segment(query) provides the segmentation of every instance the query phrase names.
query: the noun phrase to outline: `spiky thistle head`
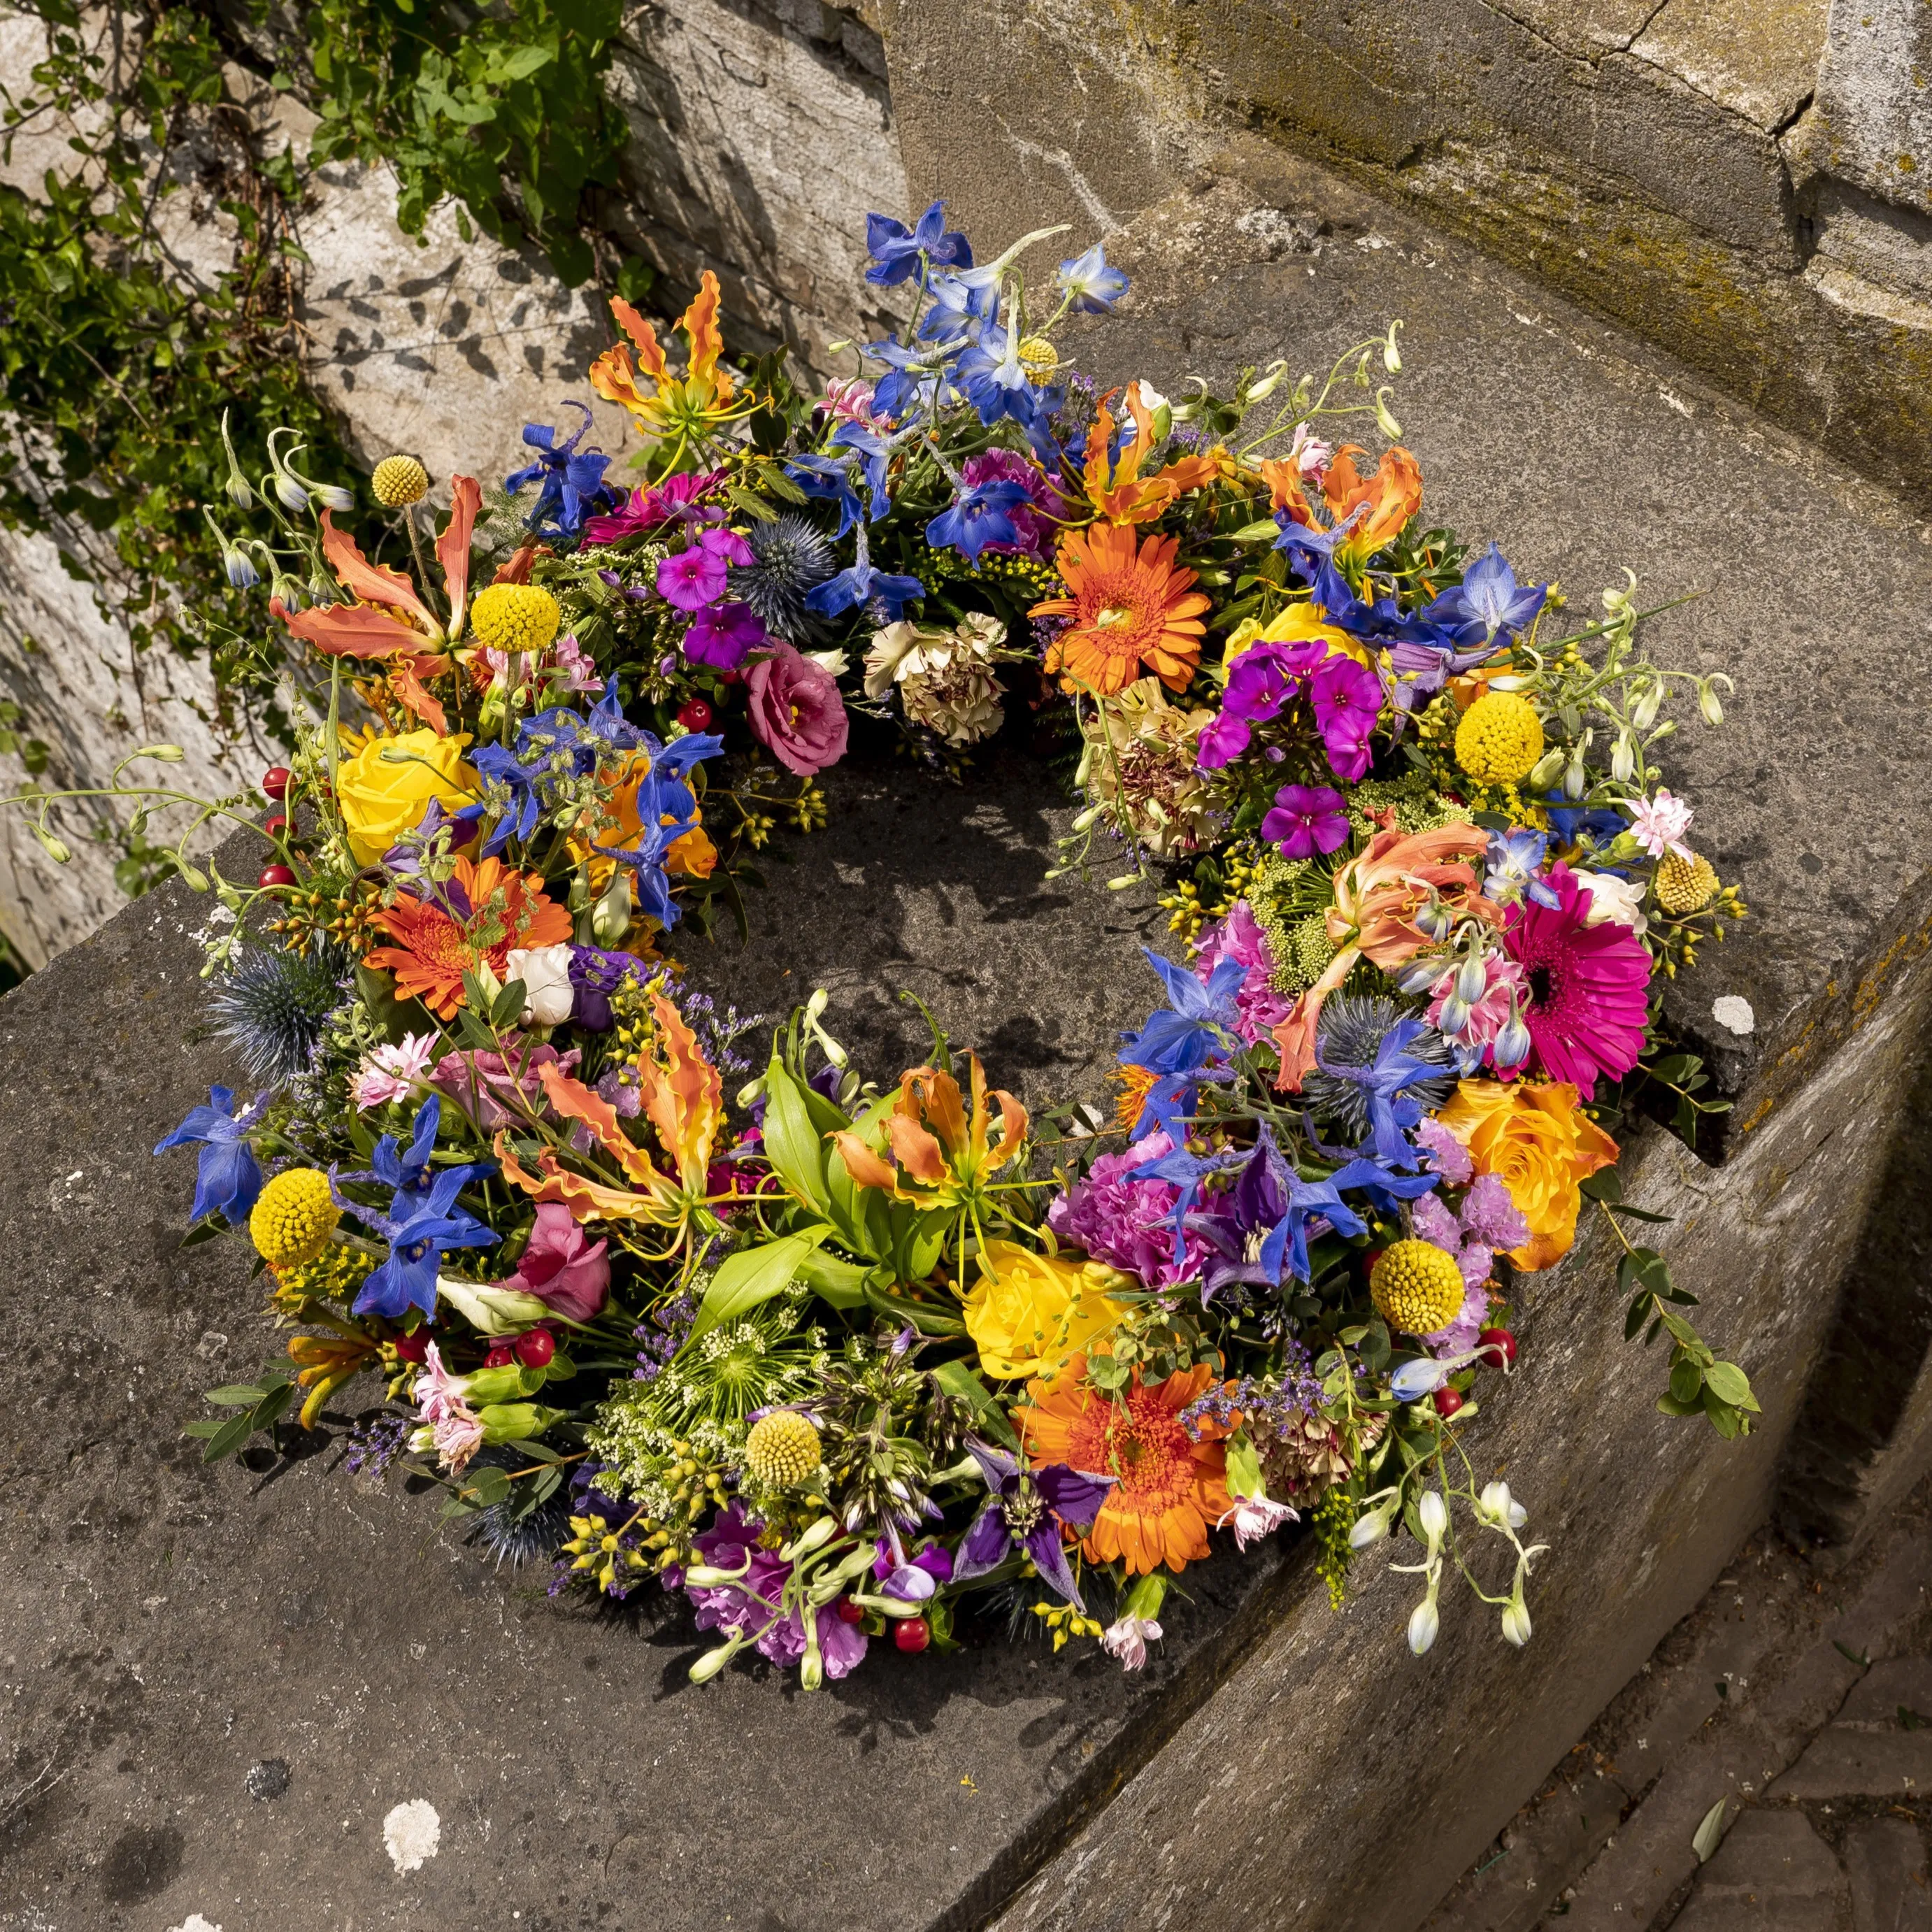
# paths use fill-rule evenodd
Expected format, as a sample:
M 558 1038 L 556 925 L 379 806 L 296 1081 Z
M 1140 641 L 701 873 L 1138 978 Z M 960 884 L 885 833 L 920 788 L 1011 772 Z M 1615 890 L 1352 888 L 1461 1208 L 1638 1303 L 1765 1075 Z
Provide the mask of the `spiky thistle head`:
M 769 632 L 794 644 L 816 640 L 823 628 L 804 604 L 807 593 L 833 576 L 838 566 L 831 543 L 805 516 L 790 512 L 771 521 L 754 521 L 745 535 L 757 562 L 731 569 L 728 581 L 731 595 L 748 604 Z
M 1352 1143 L 1360 1144 L 1370 1132 L 1370 1085 L 1349 1076 L 1347 1070 L 1373 1067 L 1386 1038 L 1399 1022 L 1418 1016 L 1390 997 L 1343 992 L 1330 996 L 1323 1007 L 1317 1033 L 1318 1065 L 1304 1076 L 1303 1095 L 1316 1118 L 1338 1130 Z M 1401 1050 L 1410 1061 L 1442 1070 L 1414 1076 L 1399 1085 L 1400 1094 L 1431 1110 L 1445 1104 L 1456 1088 L 1448 1044 L 1434 1029 L 1424 1026 Z
M 569 1485 L 560 1484 L 542 1500 L 530 1505 L 527 1485 L 512 1484 L 510 1494 L 500 1502 L 489 1504 L 477 1511 L 468 1540 L 482 1545 L 500 1567 L 507 1561 L 513 1568 L 526 1561 L 543 1560 L 554 1556 L 567 1538 L 571 1510 Z M 492 1466 L 507 1472 L 529 1467 L 530 1456 L 506 1445 L 488 1445 L 478 1450 L 469 1465 L 469 1473 Z
M 250 1078 L 271 1085 L 284 1083 L 308 1070 L 327 1016 L 344 999 L 340 984 L 352 965 L 347 952 L 332 944 L 314 946 L 306 953 L 256 947 L 244 952 L 237 967 L 210 996 L 218 1032 L 236 1049 Z

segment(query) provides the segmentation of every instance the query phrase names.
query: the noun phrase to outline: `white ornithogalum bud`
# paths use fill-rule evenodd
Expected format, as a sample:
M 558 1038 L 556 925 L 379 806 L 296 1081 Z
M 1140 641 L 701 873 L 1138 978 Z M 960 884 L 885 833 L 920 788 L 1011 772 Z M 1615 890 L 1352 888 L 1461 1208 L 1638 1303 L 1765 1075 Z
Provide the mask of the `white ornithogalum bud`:
M 1532 1634 L 1532 1619 L 1519 1592 L 1504 1606 L 1502 1613 L 1502 1631 L 1507 1640 L 1519 1648 L 1526 1646 Z
M 183 762 L 184 754 L 182 748 L 171 744 L 163 743 L 143 746 L 130 753 L 122 762 L 128 763 L 138 759 L 148 758 L 165 763 L 173 764 Z
M 506 957 L 506 969 L 512 980 L 522 980 L 525 989 L 524 1024 L 552 1028 L 567 1022 L 573 1015 L 576 992 L 569 973 L 574 949 L 566 943 L 535 949 L 511 948 Z
M 1624 588 L 1608 587 L 1601 593 L 1601 602 L 1604 610 L 1613 618 L 1619 616 L 1629 606 L 1638 582 L 1635 574 L 1626 567 L 1624 572 L 1628 582 Z
M 1613 748 L 1611 764 L 1612 776 L 1620 782 L 1628 783 L 1636 774 L 1638 762 L 1634 740 L 1628 730 L 1620 730 Z
M 1558 745 L 1548 750 L 1533 767 L 1529 775 L 1529 786 L 1536 791 L 1546 791 L 1557 782 L 1567 760 L 1568 752 L 1564 747 Z
M 1432 1648 L 1439 1632 L 1440 1623 L 1439 1614 L 1432 1588 L 1431 1593 L 1417 1605 L 1409 1619 L 1407 1634 L 1409 1646 L 1416 1656 L 1424 1655 Z
M 1714 686 L 1708 683 L 1700 686 L 1699 695 L 1700 710 L 1706 722 L 1714 728 L 1722 724 L 1724 715 L 1722 704 Z
M 764 1095 L 766 1083 L 765 1076 L 760 1075 L 741 1088 L 736 1096 L 736 1105 L 741 1111 L 748 1111 Z
M 1402 366 L 1397 344 L 1397 334 L 1402 324 L 1400 319 L 1392 321 L 1382 346 L 1382 354 L 1383 365 L 1386 372 L 1394 375 L 1401 373 Z
M 1385 398 L 1393 392 L 1385 388 L 1377 392 L 1375 398 L 1374 410 L 1378 425 L 1384 434 L 1391 438 L 1399 437 L 1402 434 L 1401 425 L 1388 407 Z
M 1138 872 L 1119 875 L 1106 881 L 1106 888 L 1110 891 L 1122 891 L 1130 889 L 1141 882 L 1142 875 Z
M 1630 722 L 1637 731 L 1648 731 L 1655 722 L 1665 696 L 1665 688 L 1660 682 L 1652 685 L 1646 689 L 1632 712 Z
M 1456 996 L 1472 1008 L 1483 998 L 1487 987 L 1487 969 L 1484 960 L 1478 956 L 1467 958 L 1458 970 L 1455 988 Z
M 737 1640 L 734 1640 L 705 1654 L 691 1666 L 688 1675 L 692 1683 L 701 1684 L 710 1682 L 729 1664 L 740 1646 Z
M 830 994 L 826 988 L 821 987 L 815 989 L 806 1004 L 803 1012 L 807 1024 L 815 1024 L 829 1006 Z
M 1446 1534 L 1448 1525 L 1448 1510 L 1442 1492 L 1432 1489 L 1425 1491 L 1418 1503 L 1418 1514 L 1432 1555 Z
M 1572 800 L 1580 799 L 1587 788 L 1587 778 L 1584 759 L 1584 746 L 1579 746 L 1573 752 L 1564 771 L 1562 788 L 1564 795 Z
M 1366 1504 L 1350 1531 L 1348 1540 L 1351 1548 L 1358 1551 L 1371 1546 L 1388 1534 L 1390 1520 L 1400 1502 L 1400 1491 L 1392 1488 Z
M 1527 1510 L 1514 1499 L 1507 1482 L 1498 1478 L 1485 1486 L 1477 1503 L 1477 1514 L 1481 1520 L 1496 1527 L 1515 1528 L 1522 1527 L 1527 1521 Z
M 1248 398 L 1251 402 L 1262 400 L 1272 393 L 1285 377 L 1286 367 L 1286 362 L 1278 358 L 1269 368 L 1266 374 L 1259 378 L 1248 390 Z

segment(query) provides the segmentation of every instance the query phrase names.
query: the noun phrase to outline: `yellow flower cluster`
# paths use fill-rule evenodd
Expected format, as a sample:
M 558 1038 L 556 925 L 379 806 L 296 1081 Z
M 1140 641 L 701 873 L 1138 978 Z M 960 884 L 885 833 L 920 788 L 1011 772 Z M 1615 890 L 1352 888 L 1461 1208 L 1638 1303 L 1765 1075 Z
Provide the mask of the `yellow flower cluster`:
M 1464 772 L 1484 783 L 1513 785 L 1527 776 L 1544 754 L 1545 740 L 1542 722 L 1532 704 L 1514 692 L 1490 692 L 1477 699 L 1464 714 L 1455 734 L 1456 761 Z
M 314 1168 L 294 1168 L 276 1175 L 266 1184 L 250 1216 L 250 1234 L 258 1252 L 273 1267 L 292 1269 L 316 1260 L 328 1246 L 342 1214 L 332 1198 L 328 1174 Z
M 424 466 L 414 457 L 398 454 L 386 458 L 376 465 L 371 481 L 372 492 L 380 504 L 391 508 L 406 506 L 422 500 L 428 493 L 430 482 Z
M 548 646 L 556 635 L 560 622 L 560 608 L 549 591 L 532 585 L 493 584 L 478 592 L 471 608 L 471 625 L 476 635 L 486 647 L 506 652 L 537 652 Z
M 1395 1241 L 1382 1252 L 1371 1272 L 1370 1286 L 1372 1303 L 1391 1328 L 1409 1334 L 1428 1335 L 1447 1326 L 1460 1311 L 1465 1297 L 1465 1286 L 1456 1258 L 1431 1243 L 1415 1238 Z
M 1714 868 L 1703 856 L 1694 854 L 1688 859 L 1674 851 L 1667 851 L 1656 870 L 1654 884 L 1658 902 L 1666 912 L 1682 917 L 1702 910 L 1718 892 L 1720 882 Z
M 818 1430 L 808 1418 L 793 1411 L 776 1410 L 760 1418 L 748 1431 L 745 1445 L 746 1466 L 752 1476 L 772 1489 L 790 1489 L 800 1486 L 818 1470 L 822 1458 L 822 1444 Z

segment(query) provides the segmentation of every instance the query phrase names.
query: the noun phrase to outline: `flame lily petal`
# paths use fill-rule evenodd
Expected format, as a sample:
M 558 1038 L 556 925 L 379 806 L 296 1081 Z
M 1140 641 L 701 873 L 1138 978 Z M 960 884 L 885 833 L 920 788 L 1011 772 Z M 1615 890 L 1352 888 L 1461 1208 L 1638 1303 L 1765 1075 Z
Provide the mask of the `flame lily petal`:
M 680 326 L 686 335 L 690 347 L 688 381 L 710 386 L 718 402 L 729 401 L 734 392 L 730 374 L 716 367 L 724 344 L 717 320 L 721 300 L 720 287 L 714 272 L 706 268 L 701 277 L 700 290 L 680 320 Z
M 630 1179 L 662 1186 L 664 1180 L 646 1154 L 625 1136 L 614 1108 L 592 1090 L 560 1072 L 554 1062 L 544 1064 L 538 1070 L 550 1106 L 562 1118 L 581 1121 L 600 1148 L 611 1156 Z
M 450 519 L 435 544 L 436 554 L 444 575 L 451 613 L 448 634 L 452 642 L 461 637 L 466 609 L 472 536 L 481 506 L 482 492 L 477 478 L 460 476 L 452 478 L 452 499 Z
M 520 1165 L 510 1148 L 507 1130 L 497 1135 L 494 1148 L 503 1174 L 537 1203 L 554 1202 L 566 1205 L 579 1224 L 598 1220 L 664 1220 L 665 1204 L 658 1196 L 633 1192 L 606 1186 L 560 1168 L 554 1150 L 545 1148 L 538 1158 L 538 1174 L 532 1175 Z
M 655 381 L 662 381 L 667 373 L 666 358 L 652 323 L 622 298 L 613 298 L 610 306 L 614 317 L 638 348 L 639 366 Z M 624 356 L 626 368 L 628 368 L 628 357 L 620 344 L 615 352 Z M 707 271 L 706 278 L 716 290 L 716 280 Z
M 362 602 L 392 607 L 404 611 L 419 621 L 432 640 L 441 640 L 441 626 L 421 598 L 410 578 L 399 572 L 369 562 L 351 536 L 334 528 L 331 513 L 326 509 L 321 514 L 322 547 L 342 585 Z
M 848 1174 L 856 1185 L 898 1192 L 896 1178 L 892 1168 L 854 1132 L 838 1130 L 831 1136 Z
M 714 1138 L 722 1112 L 722 1079 L 700 1051 L 694 1036 L 674 1006 L 659 993 L 652 999 L 658 1042 L 639 1064 L 640 1097 L 643 1110 L 656 1130 L 662 1144 L 675 1161 L 687 1192 L 702 1192 Z
M 327 653 L 368 658 L 386 657 L 400 650 L 419 651 L 425 641 L 422 634 L 386 613 L 364 604 L 337 605 L 292 612 L 278 598 L 271 598 L 270 610 L 293 634 Z
M 938 1139 L 915 1120 L 904 1114 L 895 1112 L 884 1123 L 886 1133 L 898 1163 L 910 1177 L 929 1186 L 937 1186 L 947 1178 L 947 1165 Z

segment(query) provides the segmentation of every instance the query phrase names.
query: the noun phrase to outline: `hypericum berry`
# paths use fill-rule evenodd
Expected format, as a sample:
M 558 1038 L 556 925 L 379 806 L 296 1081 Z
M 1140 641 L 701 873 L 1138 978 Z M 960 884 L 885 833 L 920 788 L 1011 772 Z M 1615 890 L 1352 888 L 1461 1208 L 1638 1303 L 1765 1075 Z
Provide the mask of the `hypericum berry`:
M 280 837 L 286 832 L 290 822 L 284 814 L 278 814 L 270 817 L 265 823 L 263 829 L 266 835 L 272 838 Z
M 277 766 L 268 770 L 262 776 L 260 788 L 265 795 L 270 799 L 279 802 L 285 800 L 292 776 L 289 768 Z
M 1493 1328 L 1481 1330 L 1478 1338 L 1477 1348 L 1493 1366 L 1513 1368 L 1518 1358 L 1518 1343 L 1512 1332 L 1505 1328 Z
M 296 883 L 296 875 L 291 868 L 280 862 L 265 867 L 258 877 L 258 885 L 264 890 L 292 885 Z
M 393 1345 L 398 1359 L 406 1362 L 419 1364 L 426 1360 L 429 1338 L 423 1331 L 418 1331 L 396 1337 Z
M 548 1329 L 536 1327 L 517 1338 L 512 1347 L 517 1360 L 525 1367 L 538 1368 L 547 1366 L 556 1354 L 556 1340 Z
M 1432 1400 L 1438 1415 L 1445 1419 L 1453 1417 L 1465 1406 L 1466 1399 L 1460 1392 L 1446 1386 L 1435 1391 Z
M 714 712 L 710 704 L 702 698 L 692 698 L 680 707 L 675 715 L 677 723 L 687 732 L 695 734 L 708 730 L 714 721 Z
M 849 1624 L 857 1624 L 863 1622 L 866 1613 L 864 1610 L 849 1597 L 839 1598 L 836 1606 L 836 1614 L 840 1621 Z
M 514 1359 L 511 1347 L 506 1343 L 500 1342 L 492 1346 L 486 1356 L 484 1365 L 486 1368 L 494 1369 L 510 1365 Z
M 897 1622 L 895 1630 L 895 1642 L 897 1648 L 902 1652 L 914 1654 L 924 1652 L 931 1642 L 930 1628 L 924 1617 L 914 1617 Z

